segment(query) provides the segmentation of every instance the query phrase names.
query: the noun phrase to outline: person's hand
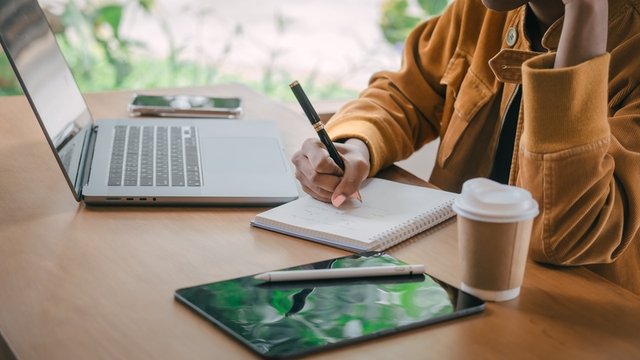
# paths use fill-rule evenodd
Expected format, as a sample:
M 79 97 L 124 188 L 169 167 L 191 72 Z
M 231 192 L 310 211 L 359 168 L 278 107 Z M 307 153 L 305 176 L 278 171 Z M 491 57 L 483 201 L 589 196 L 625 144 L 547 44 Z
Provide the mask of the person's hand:
M 555 68 L 574 66 L 603 54 L 606 52 L 607 39 L 608 33 L 608 1 L 604 0 L 563 0 L 564 8 L 564 21 L 561 35 L 556 57 L 555 64 Z
M 305 192 L 317 199 L 324 202 L 330 202 L 338 208 L 348 197 L 359 198 L 358 190 L 362 182 L 367 178 L 370 168 L 369 152 L 365 143 L 357 139 L 349 139 L 343 144 L 335 143 L 336 148 L 341 155 L 345 165 L 344 173 L 331 159 L 328 152 L 319 139 L 311 138 L 305 141 L 300 149 L 292 156 L 292 161 L 296 168 L 296 177 L 300 182 Z

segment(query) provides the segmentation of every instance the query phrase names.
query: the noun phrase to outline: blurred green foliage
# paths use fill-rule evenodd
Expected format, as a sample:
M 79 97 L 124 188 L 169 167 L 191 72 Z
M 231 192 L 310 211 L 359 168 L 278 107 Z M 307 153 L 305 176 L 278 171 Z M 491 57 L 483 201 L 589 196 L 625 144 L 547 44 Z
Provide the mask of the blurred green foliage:
M 66 0 L 57 12 L 45 10 L 63 53 L 82 91 L 87 92 L 110 90 L 173 87 L 207 85 L 226 82 L 241 82 L 269 96 L 280 100 L 293 101 L 293 97 L 287 86 L 293 75 L 275 65 L 282 53 L 279 48 L 267 49 L 268 60 L 262 68 L 262 74 L 258 80 L 247 79 L 243 74 L 223 73 L 219 68 L 233 49 L 234 40 L 243 35 L 244 30 L 239 23 L 225 39 L 221 52 L 214 59 L 184 60 L 182 54 L 185 45 L 176 44 L 169 25 L 163 18 L 155 17 L 161 31 L 156 38 L 168 44 L 169 52 L 165 57 L 151 56 L 146 43 L 126 38 L 122 33 L 122 22 L 125 11 L 133 11 L 143 15 L 150 15 L 156 0 L 110 0 L 106 1 Z M 386 0 L 383 5 L 383 12 L 380 27 L 386 40 L 393 45 L 401 44 L 411 29 L 424 19 L 440 13 L 448 4 L 448 0 Z M 298 79 L 305 84 L 305 90 L 314 99 L 334 99 L 355 97 L 358 92 L 345 88 L 338 78 L 330 82 L 319 81 L 317 73 L 312 72 L 306 79 Z M 21 91 L 5 55 L 0 53 L 0 95 L 20 95 Z M 274 26 L 279 34 L 284 35 L 289 29 L 291 20 L 278 13 L 274 18 Z M 199 17 L 196 21 L 204 21 L 203 12 Z
M 267 95 L 280 100 L 293 101 L 293 97 L 287 85 L 293 77 L 287 71 L 276 67 L 276 61 L 282 54 L 278 48 L 268 49 L 268 61 L 262 68 L 262 74 L 258 80 L 248 79 L 241 74 L 219 72 L 221 65 L 233 48 L 234 40 L 243 35 L 243 27 L 238 23 L 225 41 L 217 57 L 197 60 L 184 60 L 181 55 L 185 45 L 178 45 L 173 38 L 169 24 L 163 18 L 154 18 L 162 32 L 155 38 L 168 44 L 169 52 L 165 57 L 152 56 L 145 43 L 126 38 L 120 31 L 125 10 L 139 12 L 149 16 L 155 0 L 136 0 L 88 1 L 66 0 L 62 11 L 55 13 L 44 9 L 65 57 L 81 90 L 85 92 L 125 89 L 138 89 L 208 85 L 227 82 L 241 82 Z M 308 78 L 299 80 L 305 83 L 305 90 L 316 99 L 352 98 L 358 95 L 356 91 L 344 88 L 338 80 L 320 84 L 316 79 L 316 74 L 312 73 Z M 21 91 L 5 55 L 0 52 L 0 95 L 20 95 Z M 279 34 L 284 35 L 288 30 L 291 20 L 278 13 L 274 18 L 274 26 Z M 204 21 L 204 10 L 193 20 Z
M 412 29 L 421 22 L 433 16 L 439 15 L 448 5 L 448 0 L 386 0 L 383 4 L 383 14 L 380 22 L 380 26 L 386 41 L 393 45 L 402 44 Z
M 0 49 L 0 96 L 12 95 L 16 95 L 21 93 L 18 83 L 12 71 L 8 59 Z
M 135 67 L 141 60 L 134 55 L 135 49 L 144 49 L 144 44 L 129 40 L 121 36 L 121 26 L 125 3 L 110 3 L 94 5 L 90 2 L 80 4 L 75 0 L 70 0 L 65 3 L 63 14 L 57 15 L 50 14 L 49 19 L 57 38 L 59 44 L 82 90 L 88 91 L 125 88 L 124 85 L 131 76 Z M 153 5 L 153 0 L 129 0 L 147 13 Z

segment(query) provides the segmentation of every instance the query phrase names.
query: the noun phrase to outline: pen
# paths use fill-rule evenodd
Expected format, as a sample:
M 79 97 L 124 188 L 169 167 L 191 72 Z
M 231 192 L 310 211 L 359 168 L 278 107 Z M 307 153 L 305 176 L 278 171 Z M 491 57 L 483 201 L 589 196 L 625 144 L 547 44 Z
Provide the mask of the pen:
M 396 276 L 422 274 L 424 273 L 424 265 L 418 264 L 416 265 L 399 265 L 385 266 L 363 267 L 341 268 L 302 270 L 290 270 L 267 272 L 254 276 L 255 279 L 270 282 L 297 281 L 311 280 L 330 279 L 369 277 Z
M 330 156 L 335 163 L 344 171 L 345 167 L 344 163 L 333 143 L 326 132 L 322 123 L 317 113 L 297 80 L 295 80 L 290 85 L 291 89 L 306 115 L 320 138 L 321 141 L 328 151 Z
M 329 153 L 332 160 L 339 166 L 341 170 L 345 171 L 345 166 L 343 161 L 332 141 L 326 132 L 318 114 L 317 113 L 297 80 L 294 80 L 289 86 L 318 135 L 321 141 Z M 356 196 L 359 201 L 363 201 L 359 192 L 356 192 Z

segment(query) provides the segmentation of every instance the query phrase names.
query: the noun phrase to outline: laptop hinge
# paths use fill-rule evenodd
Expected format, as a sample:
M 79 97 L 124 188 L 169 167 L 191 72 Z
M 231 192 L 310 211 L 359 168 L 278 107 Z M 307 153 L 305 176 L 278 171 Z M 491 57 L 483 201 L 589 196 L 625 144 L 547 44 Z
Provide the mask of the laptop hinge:
M 97 137 L 98 126 L 94 125 L 88 133 L 86 142 L 86 146 L 82 148 L 88 149 L 82 154 L 81 165 L 79 171 L 78 179 L 80 179 L 79 185 L 77 191 L 82 197 L 82 189 L 89 183 L 91 170 L 91 166 L 94 154 L 95 144 Z

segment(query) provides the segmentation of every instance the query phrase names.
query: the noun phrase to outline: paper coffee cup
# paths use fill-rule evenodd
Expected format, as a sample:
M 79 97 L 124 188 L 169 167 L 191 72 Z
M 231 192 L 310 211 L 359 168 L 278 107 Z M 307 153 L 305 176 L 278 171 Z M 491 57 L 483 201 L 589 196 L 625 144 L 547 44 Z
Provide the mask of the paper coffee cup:
M 465 181 L 460 198 L 456 199 L 453 208 L 458 215 L 458 228 L 459 250 L 462 267 L 462 290 L 488 301 L 505 301 L 518 297 L 521 287 L 526 263 L 533 221 L 538 212 L 538 205 L 529 192 L 518 187 L 501 184 L 485 178 L 477 178 Z

